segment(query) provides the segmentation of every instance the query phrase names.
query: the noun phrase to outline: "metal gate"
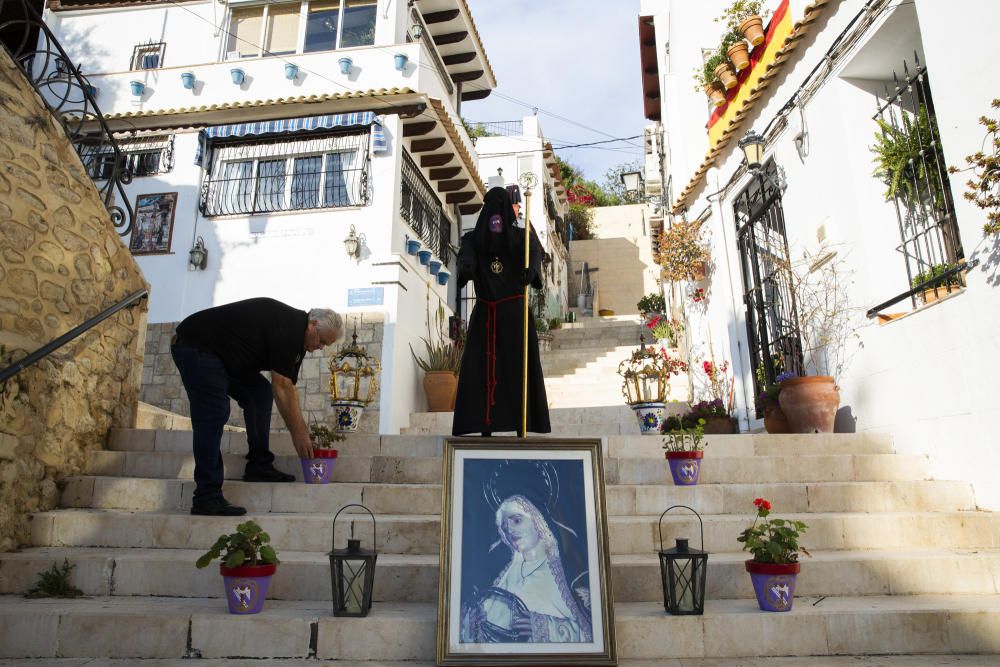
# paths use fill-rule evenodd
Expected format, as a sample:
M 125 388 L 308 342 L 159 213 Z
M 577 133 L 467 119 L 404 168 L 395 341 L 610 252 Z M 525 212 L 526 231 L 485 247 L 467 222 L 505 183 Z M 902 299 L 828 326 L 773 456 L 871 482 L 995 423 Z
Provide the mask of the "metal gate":
M 764 389 L 760 376 L 769 384 L 783 371 L 800 372 L 803 358 L 797 315 L 790 282 L 790 262 L 781 199 L 781 192 L 777 185 L 777 169 L 771 160 L 733 203 L 744 290 L 743 298 L 746 311 L 746 321 L 750 358 L 754 374 L 755 397 Z M 762 417 L 762 406 L 757 403 L 757 417 Z

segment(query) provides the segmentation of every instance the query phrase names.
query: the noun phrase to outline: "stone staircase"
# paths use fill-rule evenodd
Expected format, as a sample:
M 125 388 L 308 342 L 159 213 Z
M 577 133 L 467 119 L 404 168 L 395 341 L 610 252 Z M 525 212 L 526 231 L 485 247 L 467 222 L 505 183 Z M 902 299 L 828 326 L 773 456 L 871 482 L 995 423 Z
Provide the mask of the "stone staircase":
M 908 659 L 880 658 L 875 664 L 911 664 L 908 657 L 928 653 L 915 664 L 1000 664 L 1000 535 L 1000 516 L 978 511 L 968 483 L 930 479 L 925 457 L 895 453 L 892 438 L 886 434 L 709 436 L 700 486 L 673 487 L 657 437 L 640 436 L 633 415 L 617 395 L 617 375 L 609 382 L 606 361 L 635 344 L 636 322 L 594 322 L 557 331 L 553 351 L 545 354 L 554 436 L 601 438 L 604 460 L 618 651 L 623 665 L 693 665 L 820 664 L 816 656 L 901 654 Z M 193 561 L 238 519 L 189 515 L 193 464 L 190 433 L 169 419 L 153 428 L 113 431 L 104 451 L 91 452 L 85 474 L 64 480 L 60 509 L 33 515 L 31 544 L 19 552 L 0 554 L 0 658 L 68 659 L 53 664 L 135 664 L 143 660 L 201 658 L 208 664 L 245 664 L 241 657 L 289 659 L 290 664 L 396 662 L 422 666 L 434 664 L 443 446 L 451 427 L 451 413 L 417 413 L 401 436 L 376 435 L 377 418 L 366 413 L 359 432 L 342 443 L 331 485 L 241 483 L 246 433 L 227 430 L 222 442 L 227 473 L 226 494 L 269 532 L 282 560 L 263 614 L 241 618 L 227 613 L 218 569 L 196 570 Z M 763 496 L 773 502 L 777 513 L 810 524 L 802 542 L 814 556 L 804 560 L 793 612 L 771 615 L 758 611 L 736 538 L 752 519 L 752 499 Z M 707 606 L 704 616 L 674 617 L 664 614 L 657 556 L 657 518 L 671 504 L 688 504 L 703 514 L 709 562 Z M 379 556 L 372 613 L 365 619 L 333 618 L 328 558 L 333 514 L 347 503 L 365 503 L 375 514 Z M 72 600 L 24 600 L 19 595 L 34 584 L 38 573 L 66 559 L 74 565 L 73 582 L 88 597 Z M 680 514 L 664 518 L 664 541 L 698 534 L 694 518 Z M 300 474 L 288 434 L 276 433 L 271 440 L 279 468 Z M 338 523 L 337 545 L 344 544 L 349 522 Z M 350 517 L 367 536 L 367 514 Z M 615 387 L 615 395 L 595 397 L 603 384 Z M 855 660 L 824 659 L 822 664 L 859 664 Z M 771 662 L 774 656 L 806 656 Z

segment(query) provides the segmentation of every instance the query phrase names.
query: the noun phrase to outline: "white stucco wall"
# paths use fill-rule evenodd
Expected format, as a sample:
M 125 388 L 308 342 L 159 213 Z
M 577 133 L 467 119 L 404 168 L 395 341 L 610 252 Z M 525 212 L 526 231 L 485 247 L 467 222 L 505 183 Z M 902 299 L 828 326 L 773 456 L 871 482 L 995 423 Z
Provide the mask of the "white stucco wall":
M 793 139 L 802 123 L 793 111 L 791 127 L 778 134 L 766 155 L 782 168 L 787 184 L 782 204 L 792 262 L 815 252 L 824 233 L 850 273 L 849 295 L 853 306 L 865 310 L 908 289 L 904 264 L 895 249 L 900 236 L 894 206 L 883 199 L 884 185 L 871 175 L 875 109 L 874 84 L 906 59 L 912 64 L 914 49 L 927 65 L 946 164 L 964 166 L 964 156 L 980 149 L 984 134 L 977 122 L 997 92 L 980 83 L 994 78 L 987 68 L 1000 54 L 990 28 L 1000 23 L 1000 6 L 985 0 L 969 0 L 960 11 L 933 0 L 920 0 L 883 13 L 856 46 L 835 62 L 833 72 L 804 107 L 806 150 L 798 150 Z M 892 432 L 898 452 L 927 454 L 935 478 L 972 480 L 981 507 L 1000 508 L 1000 489 L 996 484 L 1000 461 L 990 426 L 995 410 L 993 380 L 1000 371 L 1000 356 L 994 333 L 1000 329 L 1000 302 L 996 297 L 998 240 L 983 238 L 984 213 L 963 199 L 965 174 L 950 176 L 959 231 L 966 257 L 984 261 L 967 276 L 968 286 L 963 293 L 880 327 L 862 317 L 853 359 L 840 378 L 843 428 Z M 742 161 L 733 140 L 696 192 L 686 215 L 708 214 L 705 228 L 714 258 L 707 307 L 687 305 L 696 358 L 712 347 L 717 358 L 733 359 L 739 379 L 736 396 L 742 427 L 760 427 L 752 412 L 753 393 L 732 201 L 748 182 L 746 175 L 709 202 L 706 196 L 723 188 Z M 849 0 L 828 8 L 814 27 L 821 30 L 807 37 L 740 128 L 762 131 L 865 3 Z M 664 113 L 676 192 L 682 191 L 705 151 L 686 152 L 687 145 L 707 140 L 703 129 L 707 114 L 703 96 L 686 87 L 667 88 Z M 671 41 L 672 76 L 689 74 L 701 55 L 694 45 L 683 46 L 700 28 L 692 23 L 678 24 L 678 14 L 700 6 L 711 17 L 726 3 L 671 3 L 671 34 L 656 36 Z M 909 309 L 906 302 L 888 312 Z

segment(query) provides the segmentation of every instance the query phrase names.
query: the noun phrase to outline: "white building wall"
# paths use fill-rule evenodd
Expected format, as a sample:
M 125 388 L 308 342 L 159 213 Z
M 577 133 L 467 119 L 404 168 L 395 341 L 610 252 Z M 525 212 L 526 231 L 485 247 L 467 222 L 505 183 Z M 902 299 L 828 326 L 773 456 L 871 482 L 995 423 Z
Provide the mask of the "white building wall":
M 964 167 L 964 156 L 980 149 L 985 134 L 977 122 L 997 93 L 980 83 L 992 78 L 987 69 L 1000 53 L 991 28 L 1000 22 L 1000 6 L 985 0 L 969 0 L 960 10 L 932 0 L 916 0 L 882 13 L 860 43 L 835 62 L 833 73 L 803 108 L 806 138 L 801 149 L 793 139 L 803 124 L 797 112 L 790 114 L 791 126 L 778 134 L 766 153 L 783 169 L 787 185 L 782 204 L 792 262 L 816 253 L 823 235 L 850 272 L 849 292 L 852 305 L 865 310 L 907 289 L 904 263 L 894 248 L 900 243 L 895 207 L 883 200 L 884 184 L 874 177 L 870 146 L 876 131 L 874 94 L 894 64 L 901 74 L 903 58 L 912 64 L 914 49 L 927 67 L 946 163 Z M 959 230 L 966 257 L 984 261 L 967 275 L 968 287 L 963 293 L 882 326 L 862 318 L 851 363 L 839 379 L 842 410 L 838 429 L 892 432 L 898 452 L 928 454 L 934 478 L 972 480 L 981 507 L 1000 508 L 1000 489 L 996 484 L 1000 458 L 989 426 L 996 411 L 992 387 L 1000 369 L 996 331 L 1000 329 L 1000 304 L 995 295 L 997 280 L 996 239 L 983 238 L 984 213 L 963 199 L 965 173 L 950 176 Z M 743 428 L 761 426 L 753 417 L 753 393 L 732 201 L 749 180 L 745 175 L 718 196 L 743 159 L 733 140 L 697 191 L 685 215 L 707 218 L 705 227 L 715 266 L 709 284 L 680 286 L 686 292 L 700 285 L 710 292 L 707 308 L 687 305 L 696 359 L 714 346 L 715 357 L 736 360 L 738 410 Z M 828 8 L 798 50 L 746 120 L 739 134 L 752 127 L 760 132 L 798 88 L 864 3 L 853 0 Z M 703 95 L 676 85 L 664 94 L 664 111 L 675 192 L 682 191 L 704 155 L 685 147 L 708 140 L 703 129 L 708 114 Z M 725 2 L 669 3 L 671 62 L 665 78 L 680 77 L 686 85 L 703 47 L 712 44 L 718 27 L 692 15 L 717 15 Z M 710 40 L 689 43 L 707 29 Z M 801 3 L 793 3 L 794 18 L 801 17 Z M 906 303 L 888 312 L 909 309 Z

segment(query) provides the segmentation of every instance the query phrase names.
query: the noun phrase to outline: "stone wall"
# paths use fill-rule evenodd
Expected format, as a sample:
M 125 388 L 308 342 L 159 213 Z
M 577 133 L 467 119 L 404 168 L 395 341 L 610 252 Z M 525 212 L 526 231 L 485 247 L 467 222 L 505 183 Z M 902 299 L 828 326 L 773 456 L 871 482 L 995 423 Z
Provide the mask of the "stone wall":
M 146 285 L 135 262 L 115 232 L 108 213 L 63 130 L 4 49 L 0 48 L 0 313 L 0 368 L 20 359 Z M 0 389 L 0 551 L 10 550 L 29 541 L 29 513 L 53 508 L 58 502 L 58 479 L 81 472 L 87 451 L 102 448 L 110 427 L 133 425 L 140 374 L 146 307 L 144 299 L 135 307 L 124 310 L 7 381 Z
M 172 412 L 186 416 L 190 416 L 190 407 L 177 370 L 170 355 L 170 340 L 177 323 L 150 324 L 147 332 L 142 372 L 141 401 Z M 319 351 L 307 354 L 302 363 L 297 386 L 300 404 L 307 423 L 313 420 L 321 423 L 330 413 L 329 373 L 328 362 L 332 347 L 323 352 Z M 365 313 L 364 322 L 357 326 L 358 342 L 374 360 L 382 360 L 383 323 L 380 315 Z M 242 412 L 234 400 L 231 404 L 230 426 L 244 426 Z M 275 407 L 272 413 L 272 425 L 275 430 L 285 430 L 285 425 Z M 349 344 L 354 325 L 354 317 L 350 316 L 345 324 Z M 369 409 L 373 411 L 378 409 L 379 391 Z

